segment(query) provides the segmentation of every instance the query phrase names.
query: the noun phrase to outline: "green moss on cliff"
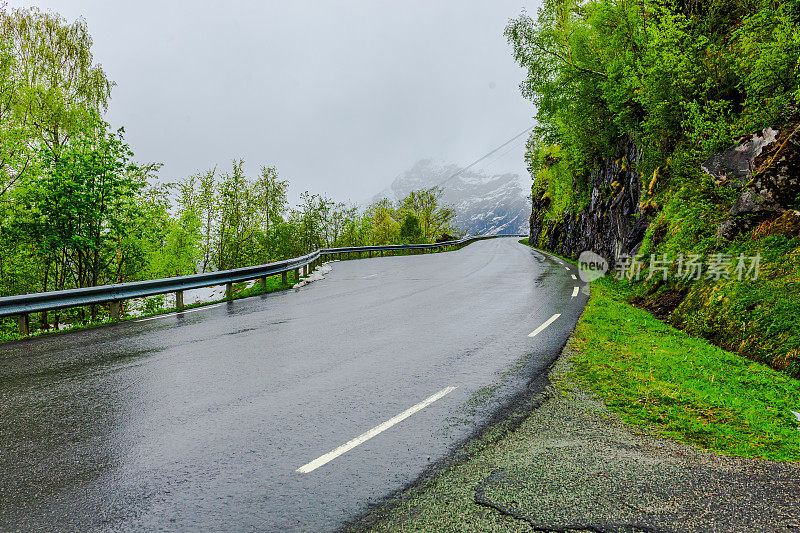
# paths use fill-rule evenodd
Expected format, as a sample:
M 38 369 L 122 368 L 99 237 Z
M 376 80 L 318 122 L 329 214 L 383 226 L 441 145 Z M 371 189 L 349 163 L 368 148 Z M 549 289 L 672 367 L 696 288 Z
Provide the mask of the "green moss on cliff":
M 532 197 L 534 201 L 546 207 L 545 216 L 546 220 L 562 220 L 565 213 L 574 213 L 586 207 L 588 200 L 588 187 L 576 178 L 569 161 L 564 159 L 561 148 L 557 146 L 538 147 L 532 157 L 534 158 L 535 178 L 532 188 Z
M 676 292 L 686 294 L 684 299 L 664 317 L 667 321 L 691 334 L 702 336 L 722 347 L 800 377 L 800 237 L 795 233 L 784 233 L 777 229 L 775 234 L 761 235 L 763 226 L 741 235 L 733 241 L 718 244 L 715 235 L 716 226 L 724 215 L 725 204 L 681 201 L 681 194 L 676 194 L 649 230 L 641 249 L 643 256 L 667 254 L 675 259 L 679 254 L 730 255 L 735 269 L 736 258 L 742 255 L 748 258 L 761 256 L 758 279 L 706 279 L 683 281 L 676 277 L 676 267 L 671 272 L 667 282 L 655 280 L 628 281 L 633 301 L 646 308 L 658 308 L 663 299 Z

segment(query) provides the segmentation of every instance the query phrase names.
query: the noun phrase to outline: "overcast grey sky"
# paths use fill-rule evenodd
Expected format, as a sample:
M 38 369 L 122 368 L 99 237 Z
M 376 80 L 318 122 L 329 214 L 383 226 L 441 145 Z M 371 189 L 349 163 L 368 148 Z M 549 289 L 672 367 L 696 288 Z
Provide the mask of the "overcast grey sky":
M 377 193 L 420 158 L 432 158 L 465 166 L 531 125 L 534 108 L 519 95 L 518 85 L 525 73 L 514 63 L 502 32 L 509 18 L 517 16 L 523 8 L 534 14 L 538 1 L 511 0 L 275 1 L 238 1 L 212 2 L 176 0 L 121 2 L 105 0 L 10 0 L 9 7 L 34 5 L 58 12 L 70 21 L 83 16 L 94 38 L 94 57 L 116 83 L 107 117 L 114 127 L 122 126 L 139 162 L 162 161 L 161 178 L 169 182 L 216 165 L 228 168 L 233 158 L 243 158 L 252 174 L 263 164 L 276 166 L 281 176 L 290 181 L 292 201 L 304 190 L 328 194 L 338 200 L 361 201 Z M 498 153 L 486 170 L 493 173 L 513 171 L 525 175 L 522 139 Z

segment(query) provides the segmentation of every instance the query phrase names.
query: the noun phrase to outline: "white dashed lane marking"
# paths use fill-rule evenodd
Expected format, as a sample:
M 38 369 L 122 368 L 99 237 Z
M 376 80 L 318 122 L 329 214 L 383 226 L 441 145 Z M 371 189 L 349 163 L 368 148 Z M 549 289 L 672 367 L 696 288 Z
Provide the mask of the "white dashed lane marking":
M 535 330 L 527 336 L 531 337 L 535 337 L 561 316 L 561 313 L 555 314 L 549 319 Z
M 301 473 L 309 473 L 347 452 L 393 426 L 453 391 L 456 387 L 450 386 L 440 391 L 385 422 L 373 428 L 333 450 L 306 464 L 297 469 L 296 472 Z

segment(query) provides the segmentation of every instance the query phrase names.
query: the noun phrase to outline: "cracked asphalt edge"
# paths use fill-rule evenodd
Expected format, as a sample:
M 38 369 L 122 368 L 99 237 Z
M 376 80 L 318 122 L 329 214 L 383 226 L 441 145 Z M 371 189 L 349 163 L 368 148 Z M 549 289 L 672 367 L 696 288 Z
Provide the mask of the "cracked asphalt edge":
M 468 442 L 445 461 L 431 467 L 412 484 L 375 505 L 364 515 L 347 525 L 346 530 L 491 530 L 639 532 L 693 531 L 752 531 L 753 526 L 772 531 L 800 528 L 800 463 L 780 463 L 719 455 L 654 435 L 645 428 L 625 425 L 595 395 L 579 386 L 570 376 L 569 358 L 573 351 L 568 342 L 546 371 L 532 377 L 526 390 L 521 392 Z M 436 482 L 449 475 L 470 478 L 457 472 L 471 462 L 482 462 L 483 473 L 468 480 L 471 506 L 485 510 L 470 517 L 463 509 L 448 520 L 446 508 L 432 522 L 414 522 L 427 510 L 429 492 L 436 489 Z M 494 447 L 505 447 L 519 456 L 516 461 L 500 463 L 491 456 Z M 448 503 L 468 495 L 432 496 Z M 513 497 L 509 504 L 502 496 Z
M 363 513 L 345 522 L 337 531 L 344 532 L 353 532 L 368 531 L 380 526 L 391 514 L 427 488 L 439 475 L 471 460 L 474 455 L 500 441 L 523 423 L 531 413 L 542 405 L 554 392 L 549 377 L 549 373 L 563 352 L 568 338 L 556 353 L 549 355 L 543 368 L 531 371 L 533 354 L 526 354 L 515 366 L 520 373 L 529 375 L 525 386 L 510 396 L 483 422 L 474 429 L 469 436 L 457 443 L 446 457 L 432 463 L 413 481 L 383 498 L 369 503 L 369 508 Z

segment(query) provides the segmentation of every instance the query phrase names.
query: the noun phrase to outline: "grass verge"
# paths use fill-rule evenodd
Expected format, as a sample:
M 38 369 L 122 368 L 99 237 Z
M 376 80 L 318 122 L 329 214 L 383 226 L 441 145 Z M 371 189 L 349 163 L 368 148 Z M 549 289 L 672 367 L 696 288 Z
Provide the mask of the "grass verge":
M 769 367 L 725 350 L 700 337 L 694 337 L 664 323 L 648 312 L 626 303 L 632 296 L 633 287 L 606 276 L 592 284 L 592 295 L 574 334 L 574 346 L 578 354 L 571 361 L 577 381 L 599 395 L 610 409 L 619 413 L 625 423 L 649 427 L 659 435 L 725 454 L 779 461 L 800 461 L 800 433 L 793 411 L 800 412 L 800 381 Z M 527 238 L 520 243 L 530 245 Z
M 693 337 L 660 321 L 647 312 L 627 304 L 613 280 L 605 278 L 592 284 L 592 295 L 574 334 L 576 355 L 571 361 L 578 381 L 599 394 L 610 409 L 619 413 L 625 422 L 650 428 L 660 435 L 730 455 L 784 461 L 800 461 L 800 432 L 797 428 L 798 422 L 791 411 L 800 411 L 800 382 L 778 371 L 722 349 L 701 338 Z

